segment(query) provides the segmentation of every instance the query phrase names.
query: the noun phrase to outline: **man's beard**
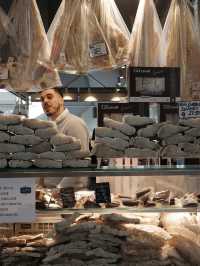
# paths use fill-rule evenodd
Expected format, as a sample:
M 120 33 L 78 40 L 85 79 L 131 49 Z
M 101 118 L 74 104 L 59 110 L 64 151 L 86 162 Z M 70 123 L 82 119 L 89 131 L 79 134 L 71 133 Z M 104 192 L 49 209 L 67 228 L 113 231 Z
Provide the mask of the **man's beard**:
M 53 115 L 51 112 L 46 112 L 46 114 L 49 118 L 50 117 Z
M 45 112 L 48 117 L 50 117 L 54 115 L 55 113 L 59 113 L 61 109 L 61 106 L 58 106 L 55 111 L 51 112 L 52 111 L 47 111 Z

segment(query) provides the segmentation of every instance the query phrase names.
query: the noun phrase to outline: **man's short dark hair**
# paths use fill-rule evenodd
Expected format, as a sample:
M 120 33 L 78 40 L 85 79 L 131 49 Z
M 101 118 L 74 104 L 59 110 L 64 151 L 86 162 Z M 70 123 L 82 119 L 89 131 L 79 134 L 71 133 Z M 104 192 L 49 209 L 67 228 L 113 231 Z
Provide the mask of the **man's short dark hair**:
M 64 92 L 62 87 L 55 87 L 53 88 L 63 99 L 64 95 Z

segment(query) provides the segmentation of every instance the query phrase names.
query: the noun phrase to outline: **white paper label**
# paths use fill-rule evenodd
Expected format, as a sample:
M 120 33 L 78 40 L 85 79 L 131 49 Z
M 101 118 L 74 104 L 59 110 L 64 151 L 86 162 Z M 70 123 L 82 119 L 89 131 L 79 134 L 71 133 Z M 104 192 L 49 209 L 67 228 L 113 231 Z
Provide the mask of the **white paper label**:
M 190 102 L 180 102 L 179 105 L 179 117 L 184 119 L 185 118 L 191 118 L 200 117 L 200 101 L 192 101 Z
M 6 66 L 1 66 L 0 64 L 0 80 L 7 80 L 8 78 L 8 70 Z
M 139 97 L 130 97 L 129 100 L 131 102 L 146 102 L 151 103 L 149 102 L 154 103 L 170 103 L 170 97 L 152 97 L 146 96 L 143 96 Z M 178 97 L 176 97 L 176 102 L 179 102 L 180 100 L 180 98 Z
M 89 48 L 89 53 L 91 58 L 97 57 L 100 56 L 107 55 L 107 50 L 106 45 L 105 43 L 101 43 L 99 42 L 100 43 L 95 43 L 90 45 Z
M 33 222 L 35 219 L 35 178 L 2 178 L 0 181 L 0 223 L 9 223 L 18 222 L 16 223 Z
M 191 88 L 192 86 L 192 99 L 196 100 L 200 100 L 200 82 L 193 82 Z

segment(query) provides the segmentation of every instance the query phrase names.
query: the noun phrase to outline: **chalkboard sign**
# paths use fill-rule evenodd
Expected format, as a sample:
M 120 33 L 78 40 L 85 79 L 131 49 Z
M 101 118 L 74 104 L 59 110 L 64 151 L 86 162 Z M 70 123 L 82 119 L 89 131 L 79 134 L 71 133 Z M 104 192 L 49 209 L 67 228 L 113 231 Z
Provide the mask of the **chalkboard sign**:
M 113 114 L 131 114 L 145 116 L 149 116 L 149 104 L 147 103 L 133 103 L 127 102 L 129 103 L 125 103 L 115 102 L 117 103 L 111 102 L 105 102 L 101 103 L 98 103 L 98 126 L 103 126 L 103 119 L 105 116 L 109 116 Z
M 108 182 L 103 182 L 101 183 L 96 183 L 95 188 L 96 203 L 111 203 L 110 186 Z
M 176 98 L 180 96 L 180 68 L 158 67 L 129 67 L 129 94 L 130 100 L 134 98 L 136 102 L 138 97 L 142 103 L 143 100 L 147 101 L 147 97 L 153 98 L 157 99 L 157 102 L 163 102 L 163 96 L 164 98 L 168 97 L 168 101 L 175 102 Z M 166 98 L 164 101 L 167 102 Z
M 193 101 L 189 102 L 180 102 L 179 105 L 179 118 L 183 119 L 190 118 L 200 117 L 200 101 Z

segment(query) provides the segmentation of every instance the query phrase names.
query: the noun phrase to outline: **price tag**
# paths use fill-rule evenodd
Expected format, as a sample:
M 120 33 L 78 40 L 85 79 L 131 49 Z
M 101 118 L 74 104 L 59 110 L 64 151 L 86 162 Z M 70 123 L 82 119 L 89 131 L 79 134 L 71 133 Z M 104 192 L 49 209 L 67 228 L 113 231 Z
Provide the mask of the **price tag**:
M 96 203 L 111 203 L 110 186 L 108 182 L 104 182 L 102 183 L 96 183 L 95 188 Z
M 0 181 L 0 223 L 9 223 L 18 222 L 16 223 L 33 222 L 35 219 L 35 178 L 26 178 L 28 179 L 22 178 L 2 178 Z
M 180 102 L 179 105 L 179 117 L 182 119 L 187 118 L 191 118 L 200 117 L 200 101 L 192 101 L 190 102 Z
M 0 80 L 7 80 L 8 78 L 8 68 L 6 66 L 0 65 Z
M 97 57 L 105 55 L 107 55 L 107 49 L 106 44 L 102 42 L 102 44 L 100 41 L 99 43 L 95 43 L 90 45 L 89 48 L 89 54 L 91 58 Z

